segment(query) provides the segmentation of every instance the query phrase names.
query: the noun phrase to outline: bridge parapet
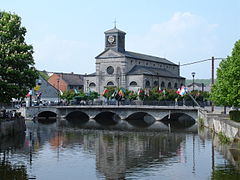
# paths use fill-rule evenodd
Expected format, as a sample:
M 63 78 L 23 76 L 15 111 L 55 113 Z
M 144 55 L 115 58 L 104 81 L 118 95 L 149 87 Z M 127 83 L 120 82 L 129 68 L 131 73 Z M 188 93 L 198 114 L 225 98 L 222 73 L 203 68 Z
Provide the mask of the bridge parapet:
M 181 113 L 186 114 L 194 119 L 197 119 L 198 115 L 198 108 L 196 107 L 178 106 L 159 106 L 131 105 L 120 106 L 112 105 L 106 105 L 104 106 L 50 106 L 32 107 L 22 108 L 19 110 L 25 118 L 32 118 L 37 117 L 39 113 L 47 111 L 53 112 L 57 114 L 57 117 L 61 117 L 62 118 L 66 117 L 69 113 L 76 111 L 80 111 L 86 114 L 91 118 L 95 118 L 99 113 L 106 112 L 112 112 L 118 115 L 121 119 L 125 119 L 131 115 L 135 113 L 142 112 L 146 113 L 152 116 L 157 120 L 160 120 L 167 116 L 171 116 L 171 114 L 176 113 Z

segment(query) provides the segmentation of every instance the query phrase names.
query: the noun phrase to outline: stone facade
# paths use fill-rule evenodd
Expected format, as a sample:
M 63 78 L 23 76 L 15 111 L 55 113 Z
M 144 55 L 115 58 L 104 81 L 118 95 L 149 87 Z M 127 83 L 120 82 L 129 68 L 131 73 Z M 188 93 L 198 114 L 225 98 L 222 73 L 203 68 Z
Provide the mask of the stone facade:
M 133 52 L 127 51 L 125 49 L 125 35 L 126 33 L 118 29 L 114 28 L 105 32 L 105 50 L 100 54 L 96 58 L 96 73 L 91 74 L 84 77 L 84 91 L 90 91 L 88 90 L 99 92 L 97 93 L 102 93 L 105 88 L 109 86 L 121 87 L 136 91 L 140 89 L 144 89 L 156 87 L 160 87 L 163 89 L 167 88 L 172 89 L 176 89 L 185 84 L 185 78 L 181 77 L 180 74 L 179 65 L 173 63 L 167 59 Z

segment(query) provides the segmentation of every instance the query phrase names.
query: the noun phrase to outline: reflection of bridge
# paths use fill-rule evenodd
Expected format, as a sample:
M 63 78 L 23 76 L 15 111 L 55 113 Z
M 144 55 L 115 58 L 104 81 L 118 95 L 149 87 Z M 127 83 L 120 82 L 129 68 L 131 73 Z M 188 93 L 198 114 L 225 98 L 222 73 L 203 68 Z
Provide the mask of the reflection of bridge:
M 160 121 L 166 119 L 171 119 L 173 116 L 175 119 L 188 118 L 196 120 L 198 116 L 198 108 L 194 107 L 176 106 L 113 106 L 109 105 L 107 106 L 55 106 L 43 107 L 29 107 L 22 110 L 22 114 L 27 118 L 32 118 L 36 117 L 40 118 L 44 117 L 47 118 L 56 117 L 57 119 L 62 121 L 75 119 L 78 120 L 80 119 L 84 121 L 88 121 L 90 119 L 94 119 L 101 124 L 104 124 L 110 118 L 108 125 L 115 124 L 121 120 L 137 120 L 142 119 L 150 124 L 156 121 Z

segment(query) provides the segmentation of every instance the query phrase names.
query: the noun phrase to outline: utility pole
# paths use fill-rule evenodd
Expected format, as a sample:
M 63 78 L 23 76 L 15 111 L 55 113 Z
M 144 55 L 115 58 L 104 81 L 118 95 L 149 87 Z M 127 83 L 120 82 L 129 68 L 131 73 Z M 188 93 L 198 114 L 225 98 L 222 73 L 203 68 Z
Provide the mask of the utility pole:
M 214 84 L 214 57 L 212 57 L 212 87 Z M 211 110 L 213 113 L 214 109 L 214 105 L 213 102 L 211 102 L 212 106 Z

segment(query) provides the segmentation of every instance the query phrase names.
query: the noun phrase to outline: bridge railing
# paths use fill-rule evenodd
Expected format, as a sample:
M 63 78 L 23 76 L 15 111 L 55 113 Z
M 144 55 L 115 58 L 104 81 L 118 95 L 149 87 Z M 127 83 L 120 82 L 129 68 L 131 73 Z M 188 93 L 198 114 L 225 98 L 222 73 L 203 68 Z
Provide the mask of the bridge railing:
M 99 100 L 95 101 L 83 101 L 79 103 L 73 103 L 69 105 L 95 105 L 93 106 L 100 105 L 136 105 L 143 105 L 160 106 L 193 106 L 195 105 L 193 101 L 169 101 L 165 100 L 159 101 L 154 101 L 144 100 L 146 101 L 136 100 L 131 101 L 129 100 L 124 100 L 117 102 L 119 101 L 113 100 L 104 101 L 102 100 Z M 208 106 L 211 104 L 207 101 L 197 101 L 200 106 L 203 107 Z

